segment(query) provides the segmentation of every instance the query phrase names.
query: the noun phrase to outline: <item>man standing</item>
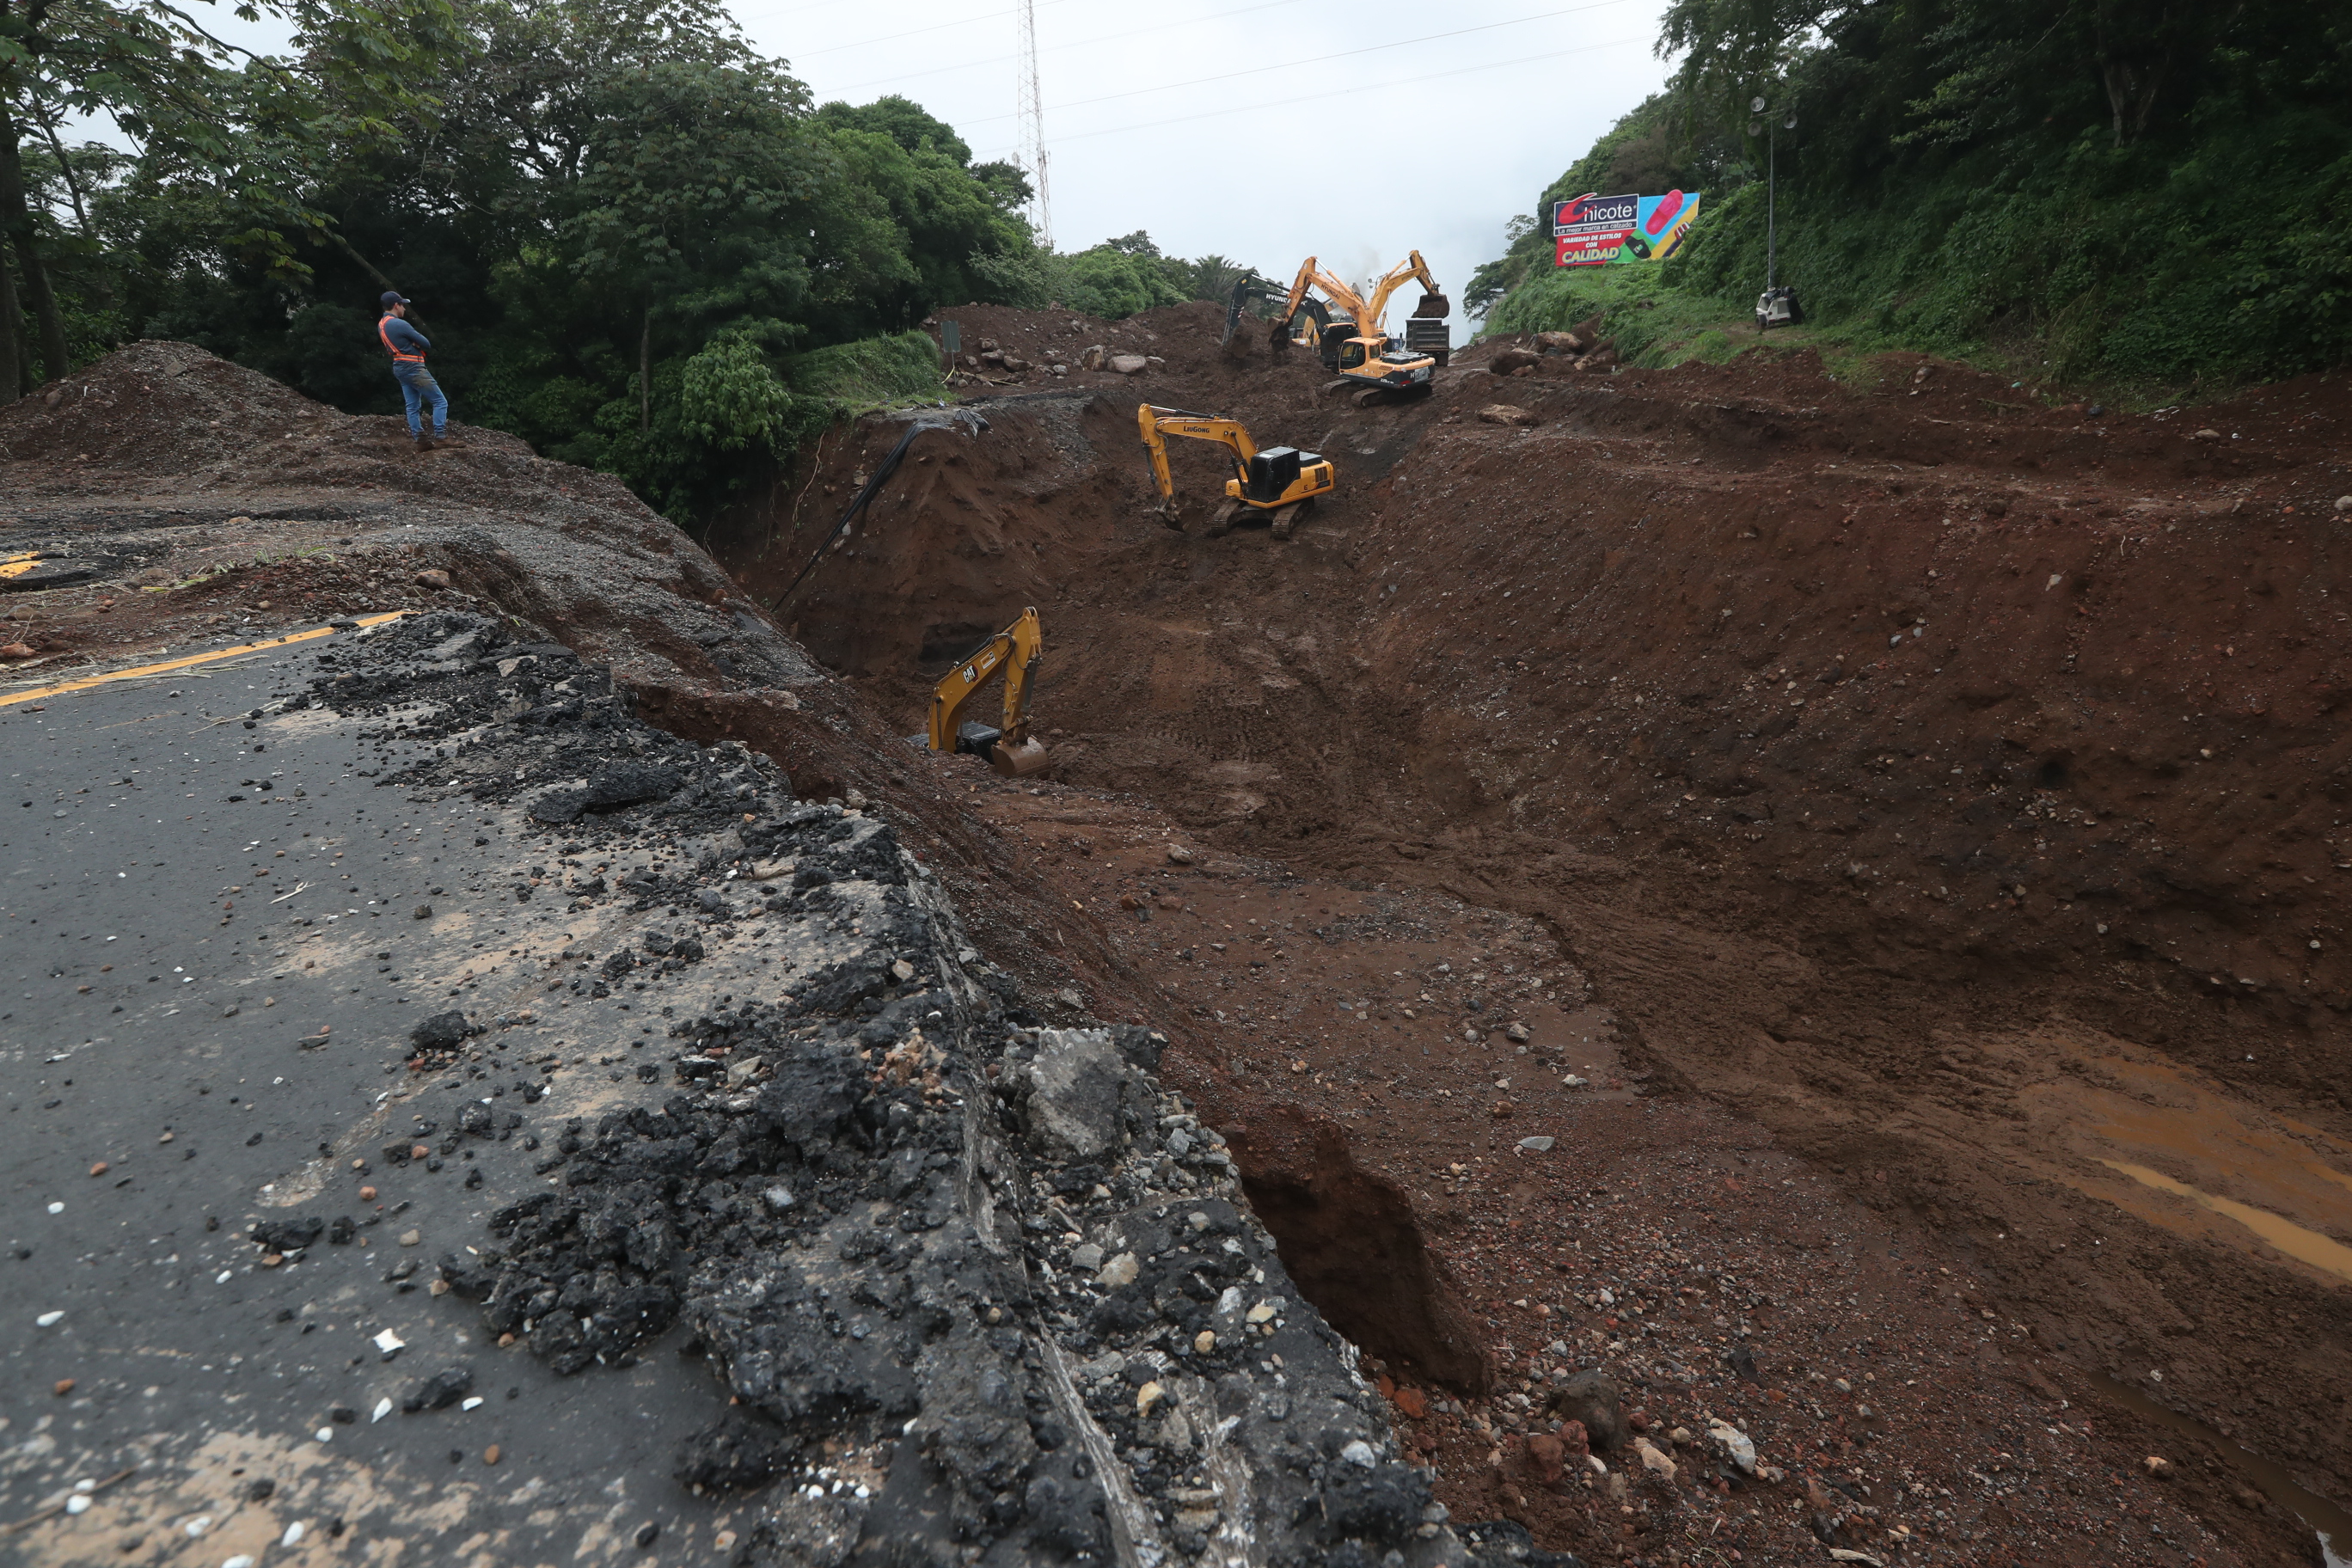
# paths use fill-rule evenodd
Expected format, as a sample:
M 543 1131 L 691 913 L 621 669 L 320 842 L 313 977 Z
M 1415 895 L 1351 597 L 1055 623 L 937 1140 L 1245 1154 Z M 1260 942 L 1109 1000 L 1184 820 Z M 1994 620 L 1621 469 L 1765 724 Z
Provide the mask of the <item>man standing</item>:
M 388 290 L 380 297 L 383 313 L 379 322 L 379 336 L 392 357 L 392 369 L 404 395 L 408 426 L 420 453 L 443 446 L 458 445 L 446 437 L 447 400 L 427 369 L 425 357 L 430 342 L 405 320 L 409 301 L 395 291 Z M 430 437 L 424 429 L 420 410 L 429 406 L 434 420 Z

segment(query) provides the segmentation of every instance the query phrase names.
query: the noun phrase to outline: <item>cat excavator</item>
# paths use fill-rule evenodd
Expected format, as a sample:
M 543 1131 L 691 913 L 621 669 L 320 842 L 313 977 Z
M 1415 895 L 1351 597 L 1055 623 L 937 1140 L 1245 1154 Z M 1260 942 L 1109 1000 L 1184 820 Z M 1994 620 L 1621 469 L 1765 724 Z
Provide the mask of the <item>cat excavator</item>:
M 1244 513 L 1265 513 L 1277 540 L 1286 538 L 1317 497 L 1331 492 L 1336 479 L 1332 464 L 1317 454 L 1287 447 L 1257 447 L 1239 421 L 1145 404 L 1139 406 L 1138 424 L 1161 499 L 1160 513 L 1164 523 L 1181 531 L 1163 437 L 1172 435 L 1216 442 L 1228 447 L 1234 455 L 1236 477 L 1225 482 L 1226 500 L 1211 518 L 1212 531 L 1222 531 Z
M 1270 344 L 1277 353 L 1292 346 L 1313 349 L 1338 377 L 1330 390 L 1349 393 L 1359 406 L 1427 395 L 1434 370 L 1450 359 L 1449 301 L 1416 249 L 1374 284 L 1368 298 L 1321 268 L 1312 256 L 1303 263 L 1271 332 Z M 1401 346 L 1384 331 L 1385 310 L 1395 289 L 1412 278 L 1420 279 L 1425 290 L 1415 308 Z
M 926 741 L 932 752 L 979 754 L 1000 774 L 1020 778 L 1043 771 L 1050 760 L 1046 750 L 1028 733 L 1026 709 L 1042 655 L 1042 626 L 1035 608 L 1029 607 L 1007 628 L 992 636 L 936 684 Z M 995 728 L 975 721 L 958 722 L 960 710 L 1001 666 L 1004 671 L 1003 722 Z

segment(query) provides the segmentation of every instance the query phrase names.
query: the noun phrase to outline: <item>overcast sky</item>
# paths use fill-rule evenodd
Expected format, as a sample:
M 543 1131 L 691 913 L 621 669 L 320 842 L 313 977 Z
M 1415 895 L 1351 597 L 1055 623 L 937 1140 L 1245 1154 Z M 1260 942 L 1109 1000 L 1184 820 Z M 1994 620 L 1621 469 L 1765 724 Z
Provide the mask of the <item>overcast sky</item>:
M 1500 253 L 1503 226 L 1622 114 L 1663 83 L 1666 68 L 1652 52 L 1664 0 L 1181 0 L 1154 7 L 1097 0 L 1036 0 L 1038 58 L 1055 247 L 1071 251 L 1143 228 L 1171 255 L 1224 254 L 1286 282 L 1307 254 L 1352 280 L 1385 268 L 1418 247 L 1443 285 L 1458 296 L 1473 268 Z M 959 130 L 982 161 L 1017 153 L 1017 5 L 1009 0 L 889 0 L 887 5 L 738 0 L 736 16 L 761 49 L 782 58 L 822 101 L 903 93 Z
M 1035 0 L 1053 240 L 1066 252 L 1143 228 L 1171 255 L 1223 254 L 1286 283 L 1307 254 L 1353 282 L 1379 273 L 1419 247 L 1442 285 L 1458 297 L 1475 267 L 1500 254 L 1504 226 L 1618 118 L 1663 84 L 1667 68 L 1653 52 L 1664 0 L 1170 0 L 1154 8 L 1088 0 Z M 904 94 L 958 129 L 982 161 L 1018 154 L 1016 0 L 735 0 L 734 12 L 757 47 L 783 59 L 821 101 Z M 207 24 L 257 48 L 283 47 L 283 24 L 240 25 L 220 5 L 201 6 Z

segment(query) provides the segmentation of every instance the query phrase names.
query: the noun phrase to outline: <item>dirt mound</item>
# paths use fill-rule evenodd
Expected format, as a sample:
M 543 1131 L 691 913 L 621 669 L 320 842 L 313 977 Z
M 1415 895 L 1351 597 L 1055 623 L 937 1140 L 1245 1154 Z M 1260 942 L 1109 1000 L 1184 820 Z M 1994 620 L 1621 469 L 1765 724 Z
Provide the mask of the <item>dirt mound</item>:
M 184 342 L 144 340 L 110 354 L 37 395 L 0 407 L 0 462 L 57 470 L 34 481 L 97 494 L 182 479 L 207 490 L 297 485 L 331 489 L 384 489 L 470 504 L 511 506 L 567 498 L 649 516 L 618 479 L 540 459 L 515 436 L 453 423 L 449 430 L 464 446 L 419 459 L 400 418 L 347 416 L 264 375 Z
M 2342 1212 L 2297 1162 L 2352 1170 L 2337 776 L 2349 765 L 2334 717 L 2348 687 L 2333 601 L 2352 396 L 2339 378 L 2311 378 L 2206 408 L 2133 415 L 2042 405 L 1982 374 L 1898 356 L 1863 384 L 1830 380 L 1811 354 L 1598 375 L 1551 363 L 1500 378 L 1466 353 L 1419 405 L 1335 410 L 1313 365 L 1224 358 L 1207 307 L 1155 328 L 1163 371 L 982 402 L 993 426 L 893 496 L 783 610 L 805 645 L 909 730 L 953 642 L 1036 604 L 1049 648 L 1038 721 L 1069 784 L 1146 800 L 1186 829 L 1338 879 L 1436 887 L 1549 922 L 1661 1072 L 1742 1109 L 1881 1205 L 1908 1211 L 1983 1260 L 2011 1313 L 2084 1366 L 2137 1376 L 2161 1363 L 2169 1395 L 2346 1487 L 2332 1421 L 2352 1352 L 2340 1279 L 2124 1173 L 2132 1168 L 2270 1211 L 2341 1245 Z M 1339 490 L 1291 540 L 1171 532 L 1150 515 L 1132 407 L 1140 397 L 1244 416 L 1259 437 L 1318 448 L 1339 466 Z M 841 486 L 887 431 L 827 447 L 815 484 Z M 720 550 L 756 594 L 772 592 L 760 562 Z M 1517 428 L 1472 417 L 1500 400 L 1534 416 Z

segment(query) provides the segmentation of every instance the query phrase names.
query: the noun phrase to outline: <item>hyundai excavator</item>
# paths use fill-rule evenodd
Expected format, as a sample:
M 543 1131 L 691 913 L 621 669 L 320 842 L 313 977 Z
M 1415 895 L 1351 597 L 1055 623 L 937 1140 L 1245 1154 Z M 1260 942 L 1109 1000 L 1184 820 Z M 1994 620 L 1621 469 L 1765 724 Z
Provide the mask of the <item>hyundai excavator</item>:
M 1369 299 L 1323 269 L 1311 256 L 1302 265 L 1271 332 L 1271 346 L 1277 352 L 1292 346 L 1312 349 L 1339 377 L 1329 390 L 1349 393 L 1359 406 L 1427 395 L 1434 370 L 1450 359 L 1449 301 L 1416 249 L 1373 285 Z M 1424 288 L 1401 345 L 1384 331 L 1385 310 L 1393 292 L 1408 279 L 1418 279 Z
M 1226 499 L 1211 519 L 1212 531 L 1223 531 L 1246 512 L 1266 514 L 1276 539 L 1286 539 L 1317 497 L 1331 492 L 1335 479 L 1333 465 L 1318 454 L 1286 447 L 1257 447 L 1239 421 L 1148 405 L 1139 405 L 1137 421 L 1160 496 L 1160 518 L 1171 528 L 1181 530 L 1164 439 L 1169 435 L 1208 440 L 1226 446 L 1234 455 L 1236 477 L 1225 481 Z
M 1050 760 L 1046 750 L 1028 733 L 1026 709 L 1042 654 L 1042 626 L 1035 608 L 1030 607 L 1009 627 L 990 637 L 936 684 L 926 739 L 932 752 L 979 754 L 1001 775 L 1023 777 L 1043 771 Z M 1003 724 L 999 728 L 957 720 L 961 708 L 1001 666 L 1004 671 Z

